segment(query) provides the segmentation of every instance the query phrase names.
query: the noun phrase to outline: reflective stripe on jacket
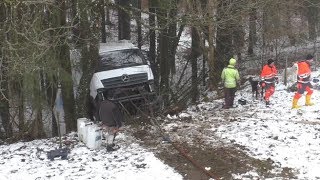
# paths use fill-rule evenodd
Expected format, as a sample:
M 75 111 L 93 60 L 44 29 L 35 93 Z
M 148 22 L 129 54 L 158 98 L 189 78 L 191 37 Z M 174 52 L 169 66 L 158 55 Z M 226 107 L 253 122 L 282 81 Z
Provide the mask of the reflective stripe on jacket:
M 237 85 L 237 81 L 241 80 L 240 79 L 239 73 L 237 69 L 232 65 L 228 65 L 227 67 L 223 69 L 221 76 L 222 81 L 223 81 L 225 89 L 226 88 L 235 88 Z
M 310 82 L 311 72 L 310 64 L 304 61 L 303 61 L 296 63 L 298 64 L 298 68 L 297 81 L 301 83 L 306 83 Z
M 276 79 L 277 74 L 277 70 L 275 66 L 273 65 L 271 66 L 267 64 L 267 65 L 264 66 L 262 70 L 260 75 L 261 79 L 265 81 L 265 83 L 274 83 Z

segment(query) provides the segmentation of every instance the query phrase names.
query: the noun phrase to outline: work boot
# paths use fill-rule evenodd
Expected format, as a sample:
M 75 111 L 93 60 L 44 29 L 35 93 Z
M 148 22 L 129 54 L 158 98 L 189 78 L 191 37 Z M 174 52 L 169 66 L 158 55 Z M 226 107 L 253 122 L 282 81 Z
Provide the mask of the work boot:
M 298 99 L 294 98 L 293 100 L 292 109 L 299 109 L 301 106 L 298 105 Z
M 119 149 L 121 147 L 117 145 L 116 146 L 113 142 L 112 144 L 107 144 L 107 147 L 106 148 L 108 152 L 115 151 Z
M 266 106 L 269 106 L 270 105 L 270 101 L 266 101 Z
M 311 102 L 311 95 L 306 95 L 306 100 L 305 105 L 307 106 L 311 106 L 315 104 Z

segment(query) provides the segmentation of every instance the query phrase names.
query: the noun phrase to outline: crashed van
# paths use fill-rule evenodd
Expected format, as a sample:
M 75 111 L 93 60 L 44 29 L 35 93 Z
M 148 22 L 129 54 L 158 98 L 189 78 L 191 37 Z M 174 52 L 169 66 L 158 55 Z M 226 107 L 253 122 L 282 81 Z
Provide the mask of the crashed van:
M 100 101 L 107 100 L 111 101 L 117 104 L 122 108 L 128 108 L 129 104 L 131 107 L 140 107 L 156 99 L 156 95 L 154 87 L 154 77 L 147 56 L 138 48 L 128 41 L 120 41 L 118 42 L 104 43 L 100 44 L 99 53 L 99 59 L 90 83 L 90 94 L 91 112 L 93 120 L 99 120 L 98 114 Z

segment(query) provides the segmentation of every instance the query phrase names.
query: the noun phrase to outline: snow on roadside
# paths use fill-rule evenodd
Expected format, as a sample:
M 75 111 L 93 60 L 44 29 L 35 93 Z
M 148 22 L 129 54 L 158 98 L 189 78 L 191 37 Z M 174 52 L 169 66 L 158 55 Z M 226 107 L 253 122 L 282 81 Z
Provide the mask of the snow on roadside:
M 0 146 L 0 180 L 39 179 L 66 179 L 70 180 L 101 179 L 131 179 L 135 180 L 152 179 L 182 179 L 181 175 L 155 157 L 153 153 L 148 151 L 137 144 L 133 138 L 122 134 L 117 137 L 117 139 L 121 148 L 114 152 L 108 152 L 103 147 L 98 150 L 90 150 L 82 143 L 78 143 L 75 133 L 71 133 L 69 138 L 73 139 L 74 146 L 68 156 L 68 160 L 63 160 L 56 158 L 53 162 L 46 158 L 46 152 L 58 147 L 58 144 L 52 139 L 40 140 L 36 140 L 29 142 L 21 142 L 13 144 Z

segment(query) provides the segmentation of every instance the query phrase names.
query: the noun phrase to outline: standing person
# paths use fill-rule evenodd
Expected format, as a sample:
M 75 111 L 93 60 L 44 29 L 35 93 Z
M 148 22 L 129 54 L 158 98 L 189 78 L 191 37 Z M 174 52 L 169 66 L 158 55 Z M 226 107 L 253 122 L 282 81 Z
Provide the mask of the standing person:
M 262 86 L 265 91 L 265 94 L 264 99 L 267 106 L 271 105 L 270 104 L 270 97 L 274 94 L 275 90 L 275 82 L 278 82 L 277 71 L 277 70 L 274 64 L 274 60 L 272 59 L 268 59 L 267 63 L 262 69 L 260 76 L 262 82 Z
M 114 141 L 117 134 L 122 126 L 123 122 L 123 115 L 120 110 L 118 106 L 113 102 L 109 100 L 105 100 L 101 102 L 99 112 L 99 117 L 102 123 L 102 128 L 106 133 L 106 145 L 107 151 L 114 151 L 120 148 L 116 146 Z
M 236 89 L 238 84 L 240 84 L 240 78 L 238 70 L 235 68 L 236 62 L 237 61 L 233 58 L 232 57 L 229 61 L 229 65 L 225 68 L 223 70 L 221 76 L 222 82 L 224 83 L 224 87 L 225 103 L 223 107 L 225 109 L 227 109 L 233 107 L 234 100 Z
M 299 99 L 305 91 L 307 91 L 305 105 L 307 106 L 311 106 L 315 104 L 311 102 L 311 96 L 313 92 L 311 82 L 310 84 L 311 74 L 311 63 L 313 60 L 313 56 L 310 54 L 308 54 L 305 60 L 304 60 L 297 62 L 298 67 L 297 74 L 297 91 L 294 96 L 293 101 L 292 108 L 295 109 L 300 108 L 299 104 L 298 106 L 298 101 Z

